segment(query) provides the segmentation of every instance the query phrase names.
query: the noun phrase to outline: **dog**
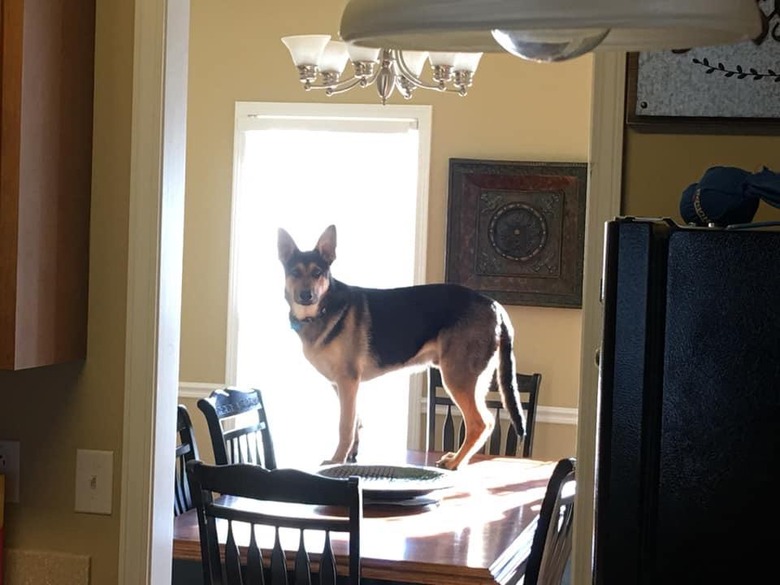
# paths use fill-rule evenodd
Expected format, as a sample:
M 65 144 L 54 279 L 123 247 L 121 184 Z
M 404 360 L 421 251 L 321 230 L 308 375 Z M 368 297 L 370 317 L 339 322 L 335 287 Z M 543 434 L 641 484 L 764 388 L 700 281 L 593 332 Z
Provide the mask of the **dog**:
M 360 383 L 394 370 L 435 366 L 440 369 L 444 387 L 462 414 L 465 424 L 465 439 L 457 452 L 444 454 L 437 462 L 437 466 L 453 470 L 468 463 L 490 436 L 494 422 L 485 402 L 487 391 L 497 386 L 514 428 L 520 438 L 524 436 L 525 422 L 516 383 L 513 346 L 514 330 L 506 311 L 498 302 L 469 288 L 454 284 L 428 284 L 386 289 L 374 289 L 348 285 L 332 277 L 331 266 L 336 257 L 336 227 L 331 225 L 322 233 L 313 250 L 301 251 L 287 231 L 278 229 L 278 257 L 284 268 L 285 279 L 284 296 L 290 308 L 289 318 L 291 327 L 300 337 L 304 356 L 333 386 L 338 396 L 340 412 L 338 445 L 328 463 L 355 462 L 358 450 L 360 425 L 357 410 L 357 396 Z

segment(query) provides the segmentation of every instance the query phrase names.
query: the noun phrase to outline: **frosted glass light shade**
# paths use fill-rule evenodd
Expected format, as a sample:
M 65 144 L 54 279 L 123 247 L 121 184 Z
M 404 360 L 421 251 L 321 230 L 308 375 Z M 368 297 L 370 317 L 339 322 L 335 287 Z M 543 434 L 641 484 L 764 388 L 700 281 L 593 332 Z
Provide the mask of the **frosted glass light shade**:
M 498 30 L 517 35 L 520 31 L 546 31 L 592 29 L 610 31 L 594 49 L 633 51 L 678 48 L 734 43 L 756 37 L 761 30 L 760 11 L 754 0 L 350 0 L 343 13 L 340 28 L 341 37 L 353 43 L 397 49 L 468 52 L 500 52 L 504 50 L 494 38 L 491 31 Z
M 343 71 L 349 58 L 349 54 L 347 50 L 346 42 L 330 40 L 326 45 L 320 57 L 318 66 L 321 72 L 334 72 L 340 75 Z
M 347 47 L 350 60 L 354 62 L 368 62 L 377 63 L 379 60 L 379 55 L 382 50 L 378 48 L 358 46 L 348 42 Z
M 482 57 L 483 53 L 457 53 L 455 61 L 454 68 L 457 71 L 467 71 L 473 73 L 477 70 L 478 65 Z
M 402 58 L 408 69 L 416 76 L 420 75 L 424 66 L 425 62 L 428 58 L 428 53 L 424 51 L 402 51 Z
M 429 52 L 429 60 L 432 66 L 454 66 L 457 57 L 457 53 L 453 52 Z
M 319 60 L 327 44 L 330 40 L 330 35 L 296 35 L 290 36 L 282 37 L 282 41 L 287 47 L 293 61 L 296 66 L 307 65 L 314 66 L 318 65 Z

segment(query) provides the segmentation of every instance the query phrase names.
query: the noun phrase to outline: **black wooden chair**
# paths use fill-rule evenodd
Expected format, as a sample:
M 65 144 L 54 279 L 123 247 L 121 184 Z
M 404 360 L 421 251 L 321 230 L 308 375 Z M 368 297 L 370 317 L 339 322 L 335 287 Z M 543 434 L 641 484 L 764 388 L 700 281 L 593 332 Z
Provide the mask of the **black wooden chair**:
M 186 465 L 189 461 L 199 459 L 199 455 L 191 421 L 187 408 L 183 405 L 178 405 L 177 412 L 177 444 L 175 452 L 175 485 L 174 512 L 176 516 L 194 507 L 192 498 L 191 487 L 187 476 Z
M 272 439 L 269 427 L 267 413 L 263 403 L 261 392 L 256 389 L 246 390 L 227 388 L 213 391 L 208 397 L 198 400 L 197 405 L 205 416 L 213 449 L 214 460 L 217 465 L 244 463 L 259 465 L 272 470 L 277 467 Z
M 458 409 L 444 389 L 439 368 L 431 367 L 428 371 L 428 418 L 427 451 L 456 451 L 465 438 L 465 425 Z M 502 402 L 494 391 L 488 394 L 487 406 L 494 412 L 495 420 L 493 431 L 486 444 L 480 452 L 495 455 L 517 456 L 518 452 L 518 437 L 508 420 L 502 421 L 501 412 L 503 408 Z M 525 434 L 522 444 L 522 457 L 530 457 L 532 453 L 538 398 L 542 375 L 538 373 L 516 375 L 523 410 L 525 414 Z M 440 431 L 436 431 L 436 405 L 445 407 L 445 416 Z
M 574 503 L 576 488 L 576 461 L 572 457 L 558 461 L 549 481 L 542 504 L 525 571 L 524 585 L 560 585 L 572 551 Z
M 273 585 L 306 584 L 335 585 L 337 581 L 336 560 L 331 542 L 331 533 L 349 535 L 346 584 L 355 585 L 360 584 L 360 534 L 362 519 L 362 495 L 358 477 L 339 479 L 320 476 L 294 469 L 269 470 L 255 465 L 241 464 L 213 466 L 195 460 L 187 466 L 193 486 L 198 518 L 204 578 L 205 585 L 232 585 L 263 583 Z M 234 496 L 267 502 L 304 504 L 312 507 L 321 506 L 336 507 L 332 513 L 294 515 L 288 512 L 282 514 L 257 507 L 258 502 L 250 502 L 244 507 L 220 505 L 220 498 L 213 500 L 214 491 L 221 497 Z M 280 528 L 297 530 L 298 550 L 286 553 L 280 542 Z M 321 552 L 309 552 L 303 533 L 317 530 L 323 533 L 324 544 Z M 218 541 L 217 522 L 227 523 L 223 556 Z M 269 545 L 273 534 L 273 548 L 261 545 L 263 530 L 267 531 Z M 247 535 L 244 543 L 238 534 Z M 293 568 L 288 576 L 288 565 Z

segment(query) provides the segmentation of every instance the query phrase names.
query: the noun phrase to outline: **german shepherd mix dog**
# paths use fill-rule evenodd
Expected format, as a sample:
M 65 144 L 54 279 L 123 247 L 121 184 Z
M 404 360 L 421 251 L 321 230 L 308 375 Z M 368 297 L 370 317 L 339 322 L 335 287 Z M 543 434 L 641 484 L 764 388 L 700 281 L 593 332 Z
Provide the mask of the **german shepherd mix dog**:
M 301 339 L 304 356 L 334 386 L 340 403 L 339 443 L 329 462 L 338 463 L 355 460 L 359 441 L 359 424 L 356 408 L 358 388 L 361 382 L 400 368 L 438 366 L 445 388 L 463 415 L 466 431 L 464 443 L 456 453 L 446 453 L 436 464 L 453 470 L 466 463 L 484 445 L 493 428 L 493 419 L 485 403 L 486 394 L 492 385 L 498 385 L 503 402 L 518 435 L 524 436 L 524 420 L 516 384 L 513 350 L 513 328 L 505 310 L 499 303 L 468 288 L 453 284 L 431 284 L 389 289 L 374 289 L 351 286 L 333 278 L 330 268 L 336 257 L 336 228 L 332 224 L 322 234 L 313 251 L 301 251 L 285 229 L 278 231 L 278 255 L 285 271 L 285 297 L 290 307 L 290 323 Z

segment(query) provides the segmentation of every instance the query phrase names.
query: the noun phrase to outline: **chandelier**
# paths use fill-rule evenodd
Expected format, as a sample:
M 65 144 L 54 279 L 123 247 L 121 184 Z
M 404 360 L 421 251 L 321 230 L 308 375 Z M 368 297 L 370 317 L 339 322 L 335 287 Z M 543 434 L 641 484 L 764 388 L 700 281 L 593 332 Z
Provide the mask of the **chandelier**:
M 346 92 L 356 87 L 365 88 L 374 85 L 383 105 L 396 89 L 404 98 L 410 99 L 417 88 L 445 92 L 451 92 L 466 96 L 483 53 L 469 53 L 414 51 L 363 47 L 337 40 L 332 40 L 330 35 L 296 35 L 282 38 L 299 73 L 299 78 L 305 90 L 323 90 L 329 96 Z M 430 63 L 430 80 L 425 80 L 421 77 L 426 61 Z M 344 79 L 341 78 L 348 61 L 352 64 L 352 75 Z

